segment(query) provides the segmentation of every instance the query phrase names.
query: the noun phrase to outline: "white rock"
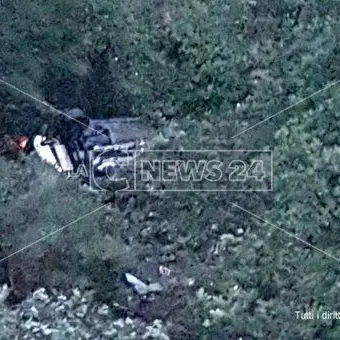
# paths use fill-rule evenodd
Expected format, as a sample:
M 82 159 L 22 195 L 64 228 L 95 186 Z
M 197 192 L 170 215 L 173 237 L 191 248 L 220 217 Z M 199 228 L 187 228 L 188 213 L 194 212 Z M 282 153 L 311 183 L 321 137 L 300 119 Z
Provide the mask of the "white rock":
M 242 241 L 242 238 L 238 237 L 236 237 L 233 235 L 229 233 L 227 234 L 222 234 L 220 237 L 221 243 L 225 246 L 227 244 L 234 245 Z
M 37 307 L 32 306 L 30 309 L 30 310 L 32 313 L 34 317 L 38 317 L 39 313 L 37 309 L 35 308 Z
M 111 330 L 105 331 L 102 333 L 105 337 L 112 338 L 119 332 L 116 329 L 112 328 Z
M 87 305 L 83 305 L 79 307 L 76 313 L 76 316 L 82 318 L 85 316 L 88 310 L 88 306 Z
M 209 312 L 212 316 L 216 318 L 220 318 L 226 315 L 226 312 L 219 308 L 218 308 L 214 310 L 210 310 Z
M 193 278 L 189 278 L 187 281 L 187 285 L 190 287 L 194 285 L 195 283 L 195 279 Z
M 244 232 L 243 228 L 239 228 L 236 230 L 236 234 L 239 236 L 243 235 L 244 233 Z
M 123 319 L 119 319 L 113 322 L 114 327 L 115 326 L 119 326 L 117 327 L 123 328 L 125 325 L 125 323 Z
M 80 290 L 78 288 L 74 288 L 72 291 L 73 295 L 77 298 L 80 298 L 81 296 Z
M 60 301 L 66 301 L 67 299 L 68 298 L 64 295 L 60 295 L 56 298 Z
M 48 300 L 48 294 L 47 296 L 45 288 L 40 288 L 42 289 L 39 289 L 33 293 L 33 298 L 37 299 L 41 301 L 45 301 L 44 302 Z
M 127 317 L 125 320 L 125 324 L 129 325 L 133 325 L 134 322 L 133 321 L 131 318 Z
M 55 309 L 56 314 L 57 313 L 64 312 L 65 310 L 65 306 L 63 305 L 61 305 L 59 306 Z
M 36 333 L 40 332 L 40 328 L 38 327 L 34 327 L 36 328 L 33 328 L 32 332 L 35 333 Z
M 33 321 L 31 320 L 33 319 L 30 319 L 26 321 L 23 325 L 24 328 L 26 329 L 39 328 L 40 324 L 39 322 Z
M 102 306 L 98 308 L 98 313 L 99 315 L 103 315 L 107 316 L 109 313 L 109 307 L 105 304 L 103 305 Z
M 203 287 L 200 287 L 197 292 L 196 295 L 198 299 L 204 299 L 202 298 L 206 297 L 206 295 L 205 291 Z
M 44 333 L 42 334 L 47 336 L 53 334 L 51 333 L 56 333 L 59 331 L 56 329 L 48 328 L 48 325 L 41 325 L 41 332 Z
M 214 231 L 218 230 L 218 226 L 219 227 L 217 223 L 213 223 L 211 226 L 211 230 Z
M 202 325 L 204 326 L 202 327 L 207 327 L 205 328 L 210 327 L 211 323 L 208 319 L 205 319 Z

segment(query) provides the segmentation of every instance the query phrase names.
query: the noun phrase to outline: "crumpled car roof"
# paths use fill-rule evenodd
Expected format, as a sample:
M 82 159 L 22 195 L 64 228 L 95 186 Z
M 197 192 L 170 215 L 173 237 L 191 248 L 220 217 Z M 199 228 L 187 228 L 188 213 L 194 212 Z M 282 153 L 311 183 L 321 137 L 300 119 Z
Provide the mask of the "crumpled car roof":
M 106 134 L 110 137 L 110 143 L 112 144 L 128 142 L 134 140 L 146 139 L 149 133 L 148 129 L 144 126 L 139 118 L 111 118 L 109 119 L 90 119 L 89 124 L 89 128 L 84 130 L 84 136 L 87 137 L 92 136 L 97 134 L 93 130 L 99 131 Z

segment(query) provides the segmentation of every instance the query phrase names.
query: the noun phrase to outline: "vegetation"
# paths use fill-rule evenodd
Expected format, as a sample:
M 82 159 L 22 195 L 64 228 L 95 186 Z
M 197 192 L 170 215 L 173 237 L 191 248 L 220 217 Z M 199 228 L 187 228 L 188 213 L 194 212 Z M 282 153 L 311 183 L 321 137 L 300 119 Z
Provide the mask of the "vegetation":
M 340 78 L 338 17 L 340 10 L 337 0 L 232 1 L 212 0 L 160 1 L 114 0 L 50 1 L 30 0 L 25 2 L 4 0 L 0 5 L 1 24 L 0 77 L 60 109 L 80 106 L 92 117 L 131 115 L 139 116 L 157 132 L 165 132 L 175 121 L 186 135 L 175 139 L 175 146 L 190 149 L 264 149 L 274 151 L 274 193 L 269 193 L 119 193 L 94 195 L 79 188 L 77 183 L 65 180 L 48 167 L 44 167 L 31 155 L 18 160 L 0 159 L 1 178 L 0 185 L 0 251 L 4 257 L 94 209 L 104 202 L 110 202 L 109 209 L 103 209 L 48 239 L 2 262 L 1 281 L 9 281 L 13 288 L 13 302 L 18 302 L 39 286 L 62 289 L 79 286 L 85 289 L 95 287 L 100 301 L 125 303 L 129 311 L 150 322 L 157 318 L 174 323 L 172 338 L 231 339 L 338 339 L 340 332 L 338 320 L 297 320 L 295 311 L 340 311 L 338 300 L 338 238 L 340 181 L 339 109 L 340 105 L 339 88 L 336 84 L 234 138 L 240 132 L 313 94 Z M 0 134 L 33 134 L 44 123 L 53 124 L 54 118 L 45 107 L 0 84 Z M 157 279 L 157 269 L 160 264 L 168 266 L 178 281 L 169 283 L 163 295 L 150 302 L 128 299 L 130 292 L 120 279 L 126 270 L 146 279 Z M 273 224 L 264 223 L 232 205 L 233 202 Z M 275 227 L 281 228 L 298 238 L 290 236 Z M 192 278 L 194 285 L 183 283 Z M 335 257 L 327 256 L 317 248 Z

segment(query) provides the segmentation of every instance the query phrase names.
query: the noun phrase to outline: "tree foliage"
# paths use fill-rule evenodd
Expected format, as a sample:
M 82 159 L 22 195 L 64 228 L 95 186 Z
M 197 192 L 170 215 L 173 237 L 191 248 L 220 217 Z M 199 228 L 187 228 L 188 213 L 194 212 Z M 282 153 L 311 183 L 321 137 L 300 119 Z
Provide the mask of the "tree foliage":
M 49 258 L 41 246 L 12 264 L 13 269 L 37 256 L 46 267 L 72 274 L 71 268 L 96 282 L 107 299 L 118 288 L 120 275 L 126 266 L 138 273 L 148 272 L 151 257 L 156 259 L 153 267 L 174 257 L 174 269 L 195 277 L 197 288 L 185 290 L 185 306 L 172 309 L 171 319 L 180 324 L 185 319 L 185 327 L 203 338 L 283 339 L 338 338 L 339 329 L 336 322 L 296 321 L 295 310 L 338 310 L 338 265 L 336 261 L 269 225 L 257 221 L 229 204 L 234 202 L 267 219 L 276 226 L 338 258 L 338 239 L 340 183 L 339 178 L 339 103 L 338 86 L 334 86 L 279 114 L 275 114 L 320 90 L 339 78 L 339 28 L 337 23 L 340 9 L 336 0 L 234 1 L 175 0 L 123 1 L 96 0 L 54 1 L 29 0 L 24 2 L 3 0 L 0 5 L 2 28 L 0 58 L 1 77 L 61 109 L 79 106 L 92 116 L 136 115 L 160 130 L 176 121 L 186 134 L 175 146 L 190 149 L 272 149 L 274 156 L 274 194 L 233 193 L 229 194 L 201 193 L 135 194 L 135 207 L 127 212 L 119 212 L 119 204 L 126 208 L 129 196 L 115 196 L 116 210 L 92 217 L 75 231 L 58 235 L 47 249 L 56 251 Z M 1 205 L 1 247 L 4 254 L 35 240 L 30 228 L 36 226 L 37 235 L 42 236 L 92 208 L 97 201 L 51 172 L 26 160 L 21 164 L 0 160 L 2 176 L 0 195 Z M 32 133 L 48 119 L 40 107 L 2 89 L 0 101 L 1 133 L 20 134 Z M 276 116 L 235 138 L 231 137 L 272 115 Z M 54 260 L 61 255 L 65 247 L 67 255 L 62 269 Z M 126 249 L 136 255 L 126 262 Z M 18 283 L 23 275 L 14 273 Z M 175 292 L 167 301 L 174 303 Z

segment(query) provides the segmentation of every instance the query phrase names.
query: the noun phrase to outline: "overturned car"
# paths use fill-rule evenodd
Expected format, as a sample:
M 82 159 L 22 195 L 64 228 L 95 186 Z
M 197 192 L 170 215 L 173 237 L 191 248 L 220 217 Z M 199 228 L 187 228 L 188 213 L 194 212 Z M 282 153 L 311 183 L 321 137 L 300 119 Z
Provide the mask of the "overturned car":
M 148 134 L 146 129 L 138 118 L 129 118 L 89 119 L 78 109 L 74 109 L 67 112 L 70 119 L 63 120 L 62 132 L 61 130 L 57 137 L 50 136 L 46 127 L 42 129 L 42 133 L 33 137 L 33 145 L 34 149 L 43 161 L 52 165 L 60 172 L 64 173 L 69 177 L 82 177 L 83 180 L 90 181 L 101 177 L 112 178 L 119 177 L 123 168 L 125 171 L 131 168 L 136 160 L 136 150 L 142 151 Z

